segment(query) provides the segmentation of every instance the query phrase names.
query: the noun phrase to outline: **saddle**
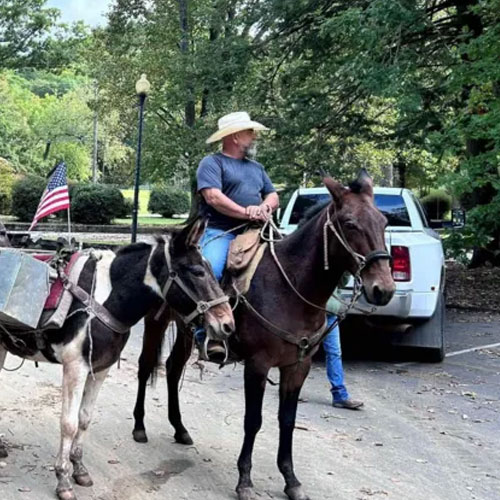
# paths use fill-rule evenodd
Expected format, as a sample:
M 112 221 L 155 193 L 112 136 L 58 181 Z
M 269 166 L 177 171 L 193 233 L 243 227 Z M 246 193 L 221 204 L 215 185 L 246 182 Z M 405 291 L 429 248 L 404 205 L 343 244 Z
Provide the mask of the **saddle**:
M 239 235 L 231 242 L 229 250 L 226 268 L 226 275 L 224 281 L 227 287 L 232 289 L 231 295 L 234 295 L 234 287 L 240 293 L 246 293 L 250 286 L 251 281 L 266 249 L 268 243 L 261 243 L 260 228 L 252 228 Z

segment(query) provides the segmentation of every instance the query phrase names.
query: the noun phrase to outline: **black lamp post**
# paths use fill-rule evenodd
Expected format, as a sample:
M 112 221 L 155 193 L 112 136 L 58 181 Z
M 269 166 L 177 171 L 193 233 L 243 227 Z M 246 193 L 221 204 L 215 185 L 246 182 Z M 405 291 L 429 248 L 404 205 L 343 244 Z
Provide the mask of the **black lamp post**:
M 137 233 L 138 211 L 140 177 L 142 141 L 144 110 L 145 101 L 150 89 L 150 84 L 146 78 L 146 74 L 142 74 L 140 79 L 136 83 L 136 93 L 139 98 L 139 129 L 136 159 L 134 194 L 133 216 L 132 227 L 132 236 L 131 241 L 132 243 L 136 242 Z

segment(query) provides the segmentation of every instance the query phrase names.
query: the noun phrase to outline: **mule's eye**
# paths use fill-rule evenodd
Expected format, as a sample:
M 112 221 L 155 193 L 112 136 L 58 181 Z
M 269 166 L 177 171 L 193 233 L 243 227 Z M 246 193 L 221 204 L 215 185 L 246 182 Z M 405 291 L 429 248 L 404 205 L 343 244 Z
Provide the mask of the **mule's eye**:
M 357 224 L 351 221 L 346 221 L 344 224 L 345 229 L 348 230 L 358 230 L 359 228 Z
M 205 275 L 205 270 L 203 266 L 199 265 L 192 265 L 194 266 L 190 266 L 189 269 L 190 273 L 197 277 L 204 277 Z

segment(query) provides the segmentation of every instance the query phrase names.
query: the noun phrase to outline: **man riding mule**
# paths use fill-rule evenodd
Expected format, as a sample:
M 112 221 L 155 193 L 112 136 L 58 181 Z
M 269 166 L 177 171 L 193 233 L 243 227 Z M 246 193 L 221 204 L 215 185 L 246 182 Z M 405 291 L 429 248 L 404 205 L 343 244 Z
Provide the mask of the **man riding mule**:
M 272 212 L 279 207 L 279 199 L 277 193 L 264 168 L 261 164 L 252 159 L 257 131 L 268 129 L 257 121 L 252 121 L 246 112 L 236 112 L 223 116 L 218 122 L 218 130 L 207 139 L 207 143 L 222 141 L 222 152 L 207 156 L 201 161 L 197 171 L 197 188 L 202 197 L 200 209 L 201 215 L 209 217 L 207 228 L 201 242 L 203 256 L 209 261 L 217 279 L 221 280 L 225 267 L 230 243 L 241 233 L 248 222 L 257 221 L 266 222 L 271 216 Z M 220 352 L 217 345 L 210 344 L 208 355 L 215 360 Z M 198 331 L 196 337 L 199 346 L 203 344 L 204 332 Z
M 273 367 L 280 369 L 279 437 L 278 466 L 285 479 L 285 492 L 291 500 L 309 500 L 295 474 L 292 457 L 292 444 L 299 393 L 311 367 L 311 359 L 329 330 L 326 326 L 326 304 L 345 271 L 353 274 L 355 281 L 355 296 L 362 290 L 368 302 L 375 305 L 385 305 L 391 300 L 395 290 L 390 264 L 391 258 L 385 247 L 384 231 L 387 221 L 374 205 L 372 179 L 363 171 L 348 189 L 327 176 L 323 180 L 332 198 L 331 202 L 290 235 L 279 241 L 270 238 L 247 292 L 240 295 L 235 311 L 236 333 L 228 339 L 231 349 L 244 363 L 245 398 L 244 441 L 238 461 L 239 477 L 237 492 L 239 500 L 254 499 L 251 475 L 254 442 L 262 422 L 262 403 L 269 370 Z M 192 445 L 192 439 L 183 424 L 179 407 L 178 384 L 191 350 L 191 331 L 178 324 L 179 331 L 173 350 L 167 362 L 167 378 L 169 393 L 169 420 L 174 427 L 176 442 Z M 142 442 L 147 440 L 144 424 L 144 399 L 146 383 L 157 362 L 157 353 L 164 337 L 165 325 L 163 321 L 146 321 L 144 343 L 139 364 L 139 389 L 134 414 L 135 420 L 134 437 L 140 435 Z
M 130 328 L 148 314 L 168 316 L 174 312 L 187 325 L 202 318 L 208 335 L 215 339 L 226 339 L 234 330 L 233 316 L 227 300 L 198 250 L 198 244 L 206 225 L 200 220 L 180 231 L 171 231 L 156 240 L 155 244 L 137 243 L 124 248 L 115 255 L 112 251 L 93 252 L 88 256 L 77 283 L 65 280 L 65 285 L 75 296 L 63 326 L 58 329 L 23 331 L 0 324 L 0 370 L 3 366 L 7 351 L 35 360 L 59 363 L 63 365 L 63 403 L 61 419 L 61 441 L 55 469 L 58 482 L 56 491 L 61 500 L 75 500 L 75 495 L 70 479 L 71 465 L 73 478 L 78 485 L 92 486 L 92 479 L 82 461 L 83 455 L 82 441 L 91 419 L 92 410 L 99 390 L 111 366 L 117 361 L 130 333 Z

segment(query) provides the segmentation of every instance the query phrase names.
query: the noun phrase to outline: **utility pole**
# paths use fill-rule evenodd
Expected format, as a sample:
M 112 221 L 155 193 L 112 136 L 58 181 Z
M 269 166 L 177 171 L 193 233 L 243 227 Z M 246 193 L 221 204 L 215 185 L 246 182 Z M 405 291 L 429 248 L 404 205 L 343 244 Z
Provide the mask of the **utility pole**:
M 93 147 L 92 170 L 92 182 L 95 183 L 97 182 L 97 160 L 98 138 L 98 111 L 97 107 L 98 97 L 98 85 L 96 80 L 94 86 L 94 95 L 95 99 L 94 104 L 93 134 Z

